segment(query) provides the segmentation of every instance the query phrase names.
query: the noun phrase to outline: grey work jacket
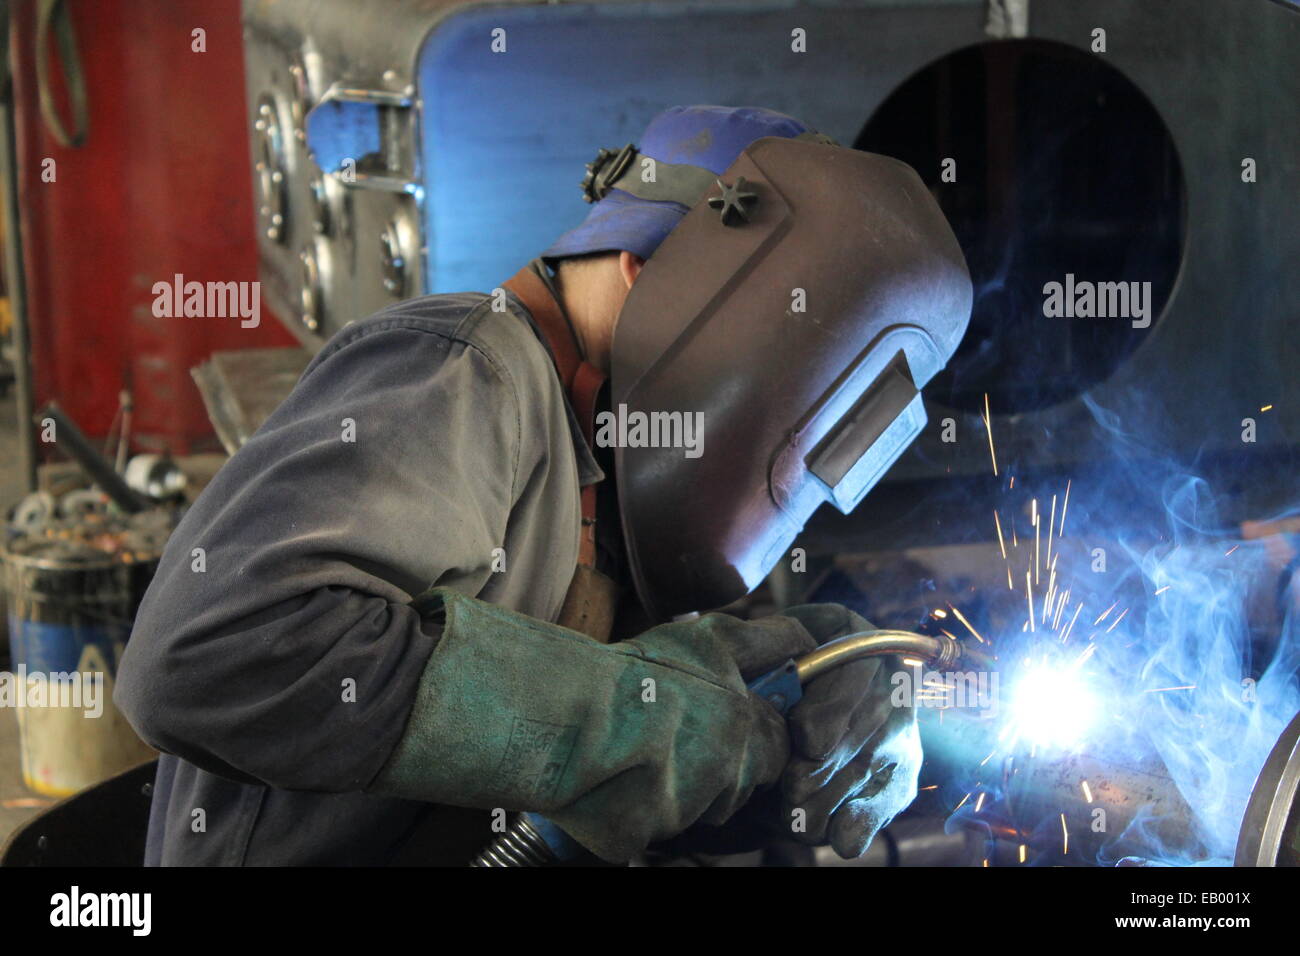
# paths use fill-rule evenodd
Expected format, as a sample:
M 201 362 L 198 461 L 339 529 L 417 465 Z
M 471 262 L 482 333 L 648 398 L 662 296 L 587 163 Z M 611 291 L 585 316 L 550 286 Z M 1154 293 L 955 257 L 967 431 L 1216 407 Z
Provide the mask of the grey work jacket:
M 436 638 L 407 602 L 435 583 L 550 622 L 557 618 L 576 563 L 580 521 L 579 486 L 603 477 L 573 418 L 549 353 L 521 302 L 508 293 L 509 312 L 493 311 L 490 297 L 469 293 L 409 299 L 340 331 L 313 360 L 288 398 L 216 476 L 174 531 L 139 613 L 120 668 L 114 699 L 143 738 L 161 751 L 145 862 L 156 865 L 371 864 L 424 861 L 420 834 L 451 830 L 482 846 L 493 834 L 456 816 L 465 812 L 363 792 L 385 764 L 401 735 Z

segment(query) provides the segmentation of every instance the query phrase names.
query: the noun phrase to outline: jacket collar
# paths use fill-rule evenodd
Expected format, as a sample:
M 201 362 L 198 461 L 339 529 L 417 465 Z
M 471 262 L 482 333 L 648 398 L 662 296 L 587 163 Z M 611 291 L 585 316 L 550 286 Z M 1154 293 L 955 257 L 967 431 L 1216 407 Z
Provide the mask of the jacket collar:
M 585 428 L 575 408 L 575 385 L 586 399 L 583 404 L 591 405 L 592 389 L 597 389 L 604 376 L 582 358 L 578 340 L 560 302 L 548 269 L 541 259 L 535 259 L 502 285 L 519 304 L 531 327 L 550 355 L 565 396 L 565 404 L 574 446 L 580 487 L 604 480 L 605 474 L 596 461 L 589 440 L 584 436 L 590 431 L 591 421 Z M 587 415 L 594 414 L 594 409 L 587 409 Z

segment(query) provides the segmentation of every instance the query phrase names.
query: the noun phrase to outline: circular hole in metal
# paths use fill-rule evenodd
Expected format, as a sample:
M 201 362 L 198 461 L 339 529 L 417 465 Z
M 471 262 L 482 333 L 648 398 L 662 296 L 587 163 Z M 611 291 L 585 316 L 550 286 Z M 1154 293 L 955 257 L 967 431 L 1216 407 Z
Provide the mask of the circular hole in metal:
M 914 168 L 935 194 L 965 253 L 975 290 L 970 329 L 951 362 L 926 391 L 932 399 L 957 409 L 982 412 L 985 393 L 997 413 L 1032 411 L 1070 399 L 1109 377 L 1153 330 L 1177 278 L 1184 246 L 1185 194 L 1181 165 L 1168 129 L 1146 96 L 1115 67 L 1065 44 L 1040 40 L 1014 40 L 976 45 L 949 54 L 910 77 L 881 104 L 862 130 L 854 147 L 900 158 Z M 1145 304 L 1150 327 L 1137 329 L 1141 316 L 1047 317 L 1047 283 L 1067 284 L 1069 275 L 1080 295 L 1084 284 L 1150 282 L 1123 291 L 1150 292 Z M 1120 289 L 1106 287 L 1107 306 L 1122 305 Z

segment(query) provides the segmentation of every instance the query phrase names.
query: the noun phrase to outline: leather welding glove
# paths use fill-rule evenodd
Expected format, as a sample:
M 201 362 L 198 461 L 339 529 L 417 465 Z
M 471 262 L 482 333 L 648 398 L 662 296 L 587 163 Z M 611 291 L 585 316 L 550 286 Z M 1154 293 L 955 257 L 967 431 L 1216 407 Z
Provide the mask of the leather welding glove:
M 802 827 L 792 826 L 794 840 L 815 846 L 829 843 L 841 858 L 850 859 L 861 855 L 879 830 L 915 799 L 922 754 L 914 708 L 893 703 L 891 676 L 901 666 L 893 656 L 855 660 L 813 679 L 803 690 L 803 697 L 787 716 L 793 753 L 781 781 L 784 817 L 788 824 L 801 819 L 794 811 L 803 809 Z M 846 634 L 873 628 L 865 619 L 841 605 L 821 604 L 792 607 L 781 613 L 801 622 L 820 645 Z
M 781 616 L 748 623 L 721 613 L 659 626 L 630 641 L 603 646 L 576 632 L 437 587 L 416 599 L 416 609 L 441 622 L 441 635 L 427 663 L 407 725 L 392 755 L 370 790 L 420 800 L 472 807 L 540 811 L 593 853 L 610 862 L 626 861 L 653 841 L 675 835 L 698 820 L 719 825 L 745 803 L 755 789 L 777 782 L 790 754 L 785 721 L 768 703 L 747 691 L 745 681 L 813 648 L 816 644 L 798 620 Z

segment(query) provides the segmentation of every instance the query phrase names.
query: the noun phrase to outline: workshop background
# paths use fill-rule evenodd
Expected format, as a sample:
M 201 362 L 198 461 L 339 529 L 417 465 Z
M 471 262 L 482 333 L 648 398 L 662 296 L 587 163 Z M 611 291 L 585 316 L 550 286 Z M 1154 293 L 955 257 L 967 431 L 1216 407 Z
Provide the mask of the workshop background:
M 597 149 L 630 143 L 652 115 L 673 103 L 757 104 L 798 116 L 842 143 L 906 160 L 934 192 L 964 249 L 976 291 L 970 330 L 952 365 L 927 388 L 928 429 L 851 516 L 823 508 L 800 539 L 802 567 L 783 566 L 735 612 L 754 615 L 806 600 L 840 600 L 879 624 L 991 643 L 1010 661 L 1030 634 L 1070 650 L 1070 674 L 1087 664 L 1113 677 L 1091 689 L 1097 719 L 1053 758 L 1052 720 L 1045 710 L 997 715 L 955 705 L 946 686 L 923 715 L 927 760 L 919 799 L 858 862 L 864 865 L 1294 864 L 1300 856 L 1296 594 L 1300 343 L 1300 5 L 1279 0 L 831 0 L 813 5 L 767 2 L 450 3 L 439 0 L 14 0 L 4 4 L 4 305 L 0 312 L 0 506 L 5 511 L 2 670 L 103 667 L 107 686 L 148 573 L 179 513 L 284 396 L 314 351 L 343 325 L 404 297 L 496 286 L 586 212 L 575 185 Z M 122 720 L 0 707 L 0 839 L 8 862 L 131 862 L 141 859 L 150 755 Z M 1150 283 L 1149 323 L 1043 317 L 1044 284 L 1079 280 Z M 181 291 L 191 282 L 234 290 L 221 317 L 186 315 Z M 1051 669 L 1038 676 L 1038 708 L 1071 691 Z M 160 314 L 158 284 L 174 302 L 172 315 Z M 840 863 L 823 852 L 795 862 Z

